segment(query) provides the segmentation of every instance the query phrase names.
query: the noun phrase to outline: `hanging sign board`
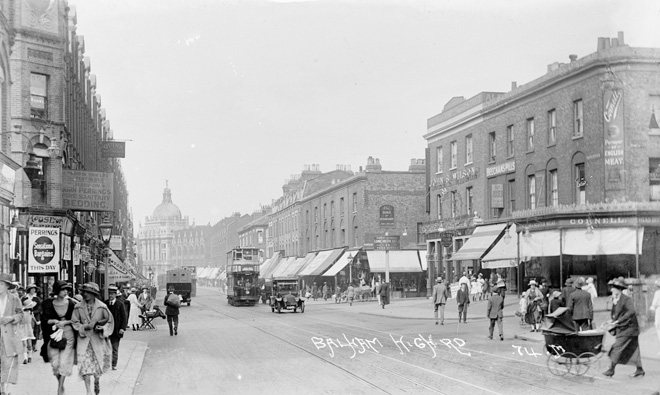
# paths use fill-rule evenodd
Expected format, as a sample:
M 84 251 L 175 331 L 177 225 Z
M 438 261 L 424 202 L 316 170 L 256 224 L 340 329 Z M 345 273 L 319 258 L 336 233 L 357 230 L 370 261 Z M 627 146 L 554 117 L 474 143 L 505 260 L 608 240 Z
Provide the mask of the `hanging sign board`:
M 28 273 L 44 273 L 59 272 L 60 268 L 60 228 L 30 228 L 28 242 Z
M 100 144 L 101 150 L 101 154 L 103 158 L 125 158 L 125 142 L 121 141 L 114 141 L 111 140 L 107 141 L 102 141 Z

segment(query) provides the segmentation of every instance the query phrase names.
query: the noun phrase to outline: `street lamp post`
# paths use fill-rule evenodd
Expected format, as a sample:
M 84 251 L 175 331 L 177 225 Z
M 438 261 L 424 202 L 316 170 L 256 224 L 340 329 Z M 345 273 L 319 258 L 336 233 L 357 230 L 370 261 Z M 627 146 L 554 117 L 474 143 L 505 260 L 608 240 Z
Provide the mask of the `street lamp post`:
M 354 258 L 350 252 L 347 258 L 348 262 L 349 270 L 349 285 L 352 284 L 352 266 L 353 260 Z
M 154 275 L 153 269 L 150 265 L 147 271 L 149 277 L 150 283 L 150 287 L 153 287 L 153 273 Z M 150 291 L 151 293 L 151 290 Z
M 111 237 L 112 233 L 113 225 L 110 220 L 108 215 L 106 215 L 103 220 L 102 224 L 99 225 L 102 240 L 104 244 L 104 261 L 105 272 L 104 287 L 104 297 L 107 297 L 108 293 L 109 267 L 108 269 L 109 255 L 106 250 L 108 247 Z

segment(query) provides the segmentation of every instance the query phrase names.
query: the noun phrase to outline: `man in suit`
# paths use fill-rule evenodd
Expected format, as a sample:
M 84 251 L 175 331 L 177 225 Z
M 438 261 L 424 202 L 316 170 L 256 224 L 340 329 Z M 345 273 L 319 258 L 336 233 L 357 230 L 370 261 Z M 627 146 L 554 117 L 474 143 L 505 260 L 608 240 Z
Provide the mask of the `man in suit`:
M 568 299 L 567 308 L 571 312 L 573 320 L 580 331 L 591 329 L 591 325 L 590 323 L 593 318 L 593 306 L 590 294 L 581 288 L 586 284 L 581 277 L 576 283 L 576 290 L 569 295 Z
M 438 277 L 436 280 L 436 285 L 434 285 L 432 297 L 434 305 L 434 310 L 435 324 L 438 325 L 438 310 L 440 310 L 441 325 L 444 325 L 444 321 L 445 307 L 447 299 L 451 298 L 451 292 L 444 283 L 442 278 Z
M 118 290 L 117 286 L 108 286 L 108 293 L 109 299 L 105 301 L 105 303 L 113 316 L 115 324 L 113 332 L 109 338 L 112 346 L 112 370 L 116 370 L 118 355 L 119 344 L 121 339 L 123 336 L 127 323 L 127 313 L 123 302 L 117 298 Z
M 572 278 L 568 278 L 565 282 L 565 286 L 562 290 L 561 292 L 562 300 L 562 307 L 567 307 L 568 303 L 568 299 L 571 293 L 575 292 L 576 288 L 573 285 L 574 281 Z
M 168 289 L 168 294 L 166 295 L 164 300 L 164 304 L 166 308 L 165 312 L 170 332 L 170 336 L 178 335 L 179 312 L 180 304 L 180 300 L 179 295 L 176 294 L 173 286 Z
M 488 300 L 487 311 L 487 317 L 490 319 L 489 334 L 488 338 L 491 339 L 493 338 L 494 327 L 496 323 L 498 327 L 500 340 L 503 341 L 503 313 L 504 299 L 501 294 L 503 293 L 504 287 L 504 282 L 500 281 L 493 292 L 493 296 Z

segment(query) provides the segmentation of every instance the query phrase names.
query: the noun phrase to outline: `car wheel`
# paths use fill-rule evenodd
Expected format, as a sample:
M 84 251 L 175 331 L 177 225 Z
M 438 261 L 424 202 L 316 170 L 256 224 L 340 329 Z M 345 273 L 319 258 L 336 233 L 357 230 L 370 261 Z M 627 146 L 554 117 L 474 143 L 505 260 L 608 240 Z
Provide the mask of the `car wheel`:
M 301 314 L 302 313 L 304 313 L 305 308 L 305 304 L 303 303 L 302 302 L 300 306 L 299 306 Z

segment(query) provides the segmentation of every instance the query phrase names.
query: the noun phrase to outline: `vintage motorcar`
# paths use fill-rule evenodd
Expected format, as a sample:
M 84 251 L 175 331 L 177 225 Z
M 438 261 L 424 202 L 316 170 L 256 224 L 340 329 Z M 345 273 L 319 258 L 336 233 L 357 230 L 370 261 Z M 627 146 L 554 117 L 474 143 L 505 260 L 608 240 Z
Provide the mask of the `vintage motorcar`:
M 301 294 L 297 277 L 279 277 L 273 279 L 271 283 L 270 302 L 271 311 L 281 313 L 282 310 L 292 310 L 295 314 L 298 310 L 302 313 L 304 313 L 305 307 L 305 301 Z

